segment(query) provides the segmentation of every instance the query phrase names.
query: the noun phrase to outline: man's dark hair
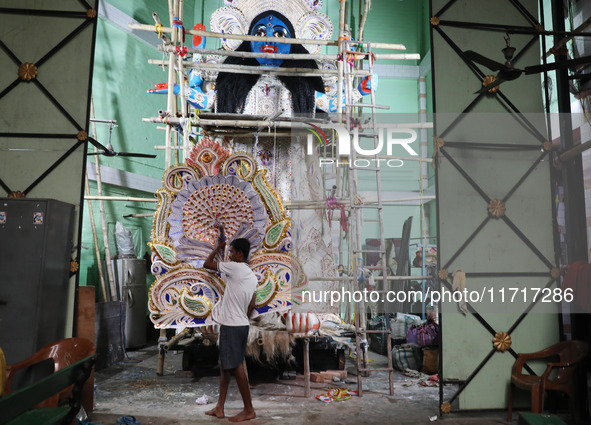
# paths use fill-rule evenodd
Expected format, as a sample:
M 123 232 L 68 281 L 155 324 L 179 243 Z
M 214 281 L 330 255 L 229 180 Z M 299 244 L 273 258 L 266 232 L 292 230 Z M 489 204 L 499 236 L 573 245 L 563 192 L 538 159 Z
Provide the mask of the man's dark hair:
M 240 238 L 233 240 L 230 245 L 233 248 L 237 251 L 242 253 L 243 255 L 244 261 L 247 261 L 249 256 L 250 250 L 250 243 L 247 239 L 243 238 Z

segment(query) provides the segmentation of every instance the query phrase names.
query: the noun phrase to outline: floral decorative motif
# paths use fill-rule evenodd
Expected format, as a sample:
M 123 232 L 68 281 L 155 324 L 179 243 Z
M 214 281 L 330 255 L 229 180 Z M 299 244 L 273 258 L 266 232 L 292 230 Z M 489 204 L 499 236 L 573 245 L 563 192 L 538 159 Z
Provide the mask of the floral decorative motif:
M 24 63 L 19 66 L 18 72 L 19 78 L 24 81 L 30 81 L 35 78 L 36 78 L 38 71 L 37 67 L 34 64 L 30 63 Z
M 438 277 L 441 279 L 447 279 L 449 275 L 448 271 L 444 269 L 440 269 L 438 273 Z
M 77 139 L 81 141 L 84 141 L 88 139 L 88 135 L 86 131 L 82 131 L 82 130 L 77 133 Z
M 205 137 L 194 147 L 186 161 L 188 165 L 195 167 L 199 171 L 202 176 L 212 176 L 218 173 L 220 164 L 230 155 L 228 151 L 207 137 Z
M 504 202 L 498 199 L 494 199 L 489 202 L 488 209 L 489 213 L 494 217 L 497 218 L 501 217 L 505 215 L 506 207 Z
M 22 192 L 17 190 L 12 192 L 8 195 L 8 198 L 24 198 L 26 197 L 25 193 Z
M 497 79 L 495 76 L 491 75 L 486 75 L 482 82 L 482 86 L 485 87 L 495 82 Z M 488 92 L 490 93 L 494 93 L 498 91 L 499 89 L 499 85 L 496 85 L 496 86 L 489 89 Z
M 449 402 L 445 402 L 441 404 L 440 408 L 442 413 L 450 413 L 451 411 L 451 405 Z
M 496 333 L 493 340 L 493 344 L 496 349 L 501 352 L 504 352 L 510 348 L 512 343 L 510 335 L 505 332 L 501 331 Z

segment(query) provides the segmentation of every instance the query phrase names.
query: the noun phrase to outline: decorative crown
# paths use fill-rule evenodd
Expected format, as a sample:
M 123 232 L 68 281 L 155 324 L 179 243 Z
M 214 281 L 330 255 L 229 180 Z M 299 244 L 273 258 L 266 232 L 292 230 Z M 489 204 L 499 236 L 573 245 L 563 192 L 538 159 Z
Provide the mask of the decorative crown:
M 216 10 L 212 15 L 210 22 L 211 30 L 215 32 L 246 35 L 252 19 L 261 13 L 270 10 L 274 10 L 284 15 L 295 28 L 295 38 L 327 40 L 332 36 L 333 26 L 328 16 L 318 11 L 323 5 L 322 0 L 225 0 L 225 6 Z M 223 39 L 222 44 L 225 49 L 233 50 L 239 46 L 242 41 L 231 39 Z M 321 45 L 304 45 L 312 53 L 318 53 Z

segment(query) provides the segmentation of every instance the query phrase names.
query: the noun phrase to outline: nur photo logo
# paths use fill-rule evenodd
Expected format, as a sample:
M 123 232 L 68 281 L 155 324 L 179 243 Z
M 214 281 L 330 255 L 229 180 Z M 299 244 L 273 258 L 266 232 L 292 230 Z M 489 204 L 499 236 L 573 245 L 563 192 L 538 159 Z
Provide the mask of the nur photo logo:
M 399 153 L 405 153 L 411 156 L 419 156 L 411 145 L 417 141 L 418 137 L 416 129 L 398 124 L 376 124 L 377 143 L 373 143 L 376 139 L 360 133 L 358 127 L 353 128 L 352 133 L 348 132 L 344 125 L 328 123 L 321 127 L 308 123 L 311 127 L 307 136 L 307 155 L 316 155 L 314 144 L 316 138 L 322 147 L 328 145 L 327 130 L 332 130 L 333 139 L 336 144 L 336 158 L 319 158 L 320 166 L 330 165 L 343 166 L 352 166 L 364 168 L 371 167 L 382 167 L 398 168 L 404 166 L 404 160 L 397 158 L 387 158 Z M 353 150 L 355 154 L 355 159 L 351 154 Z M 360 142 L 363 138 L 364 143 Z

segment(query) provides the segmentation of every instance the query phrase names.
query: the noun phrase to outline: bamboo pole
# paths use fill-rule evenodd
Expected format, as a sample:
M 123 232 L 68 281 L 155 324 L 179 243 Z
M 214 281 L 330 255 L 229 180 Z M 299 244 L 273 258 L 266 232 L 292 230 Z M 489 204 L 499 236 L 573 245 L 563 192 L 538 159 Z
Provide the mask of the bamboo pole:
M 179 55 L 175 55 L 178 63 L 177 68 L 177 81 L 179 82 L 181 106 L 181 111 L 182 117 L 188 117 L 187 104 L 185 100 L 185 90 L 184 77 L 183 58 Z M 178 16 L 179 20 L 183 21 L 183 0 L 178 0 L 178 8 L 176 16 Z M 174 150 L 175 163 L 180 163 L 180 150 Z M 182 30 L 177 28 L 177 39 L 182 36 Z M 177 133 L 177 140 L 180 136 L 180 130 Z
M 93 208 L 91 200 L 88 200 L 87 205 L 88 205 L 89 215 L 95 251 L 99 274 L 99 278 L 102 295 L 104 301 L 108 301 L 103 270 L 101 264 L 101 258 L 96 229 L 96 224 L 94 219 L 94 215 Z M 90 191 L 88 177 L 86 173 L 85 178 L 85 189 L 87 194 L 90 195 Z M 98 150 L 95 146 L 93 151 L 98 152 Z
M 269 127 L 307 129 L 311 126 L 304 122 L 279 121 L 249 120 L 235 120 L 213 119 L 202 119 L 196 117 L 191 120 L 192 125 L 203 126 L 222 127 L 226 126 L 231 127 L 252 127 L 256 128 L 260 127 L 267 128 Z M 163 120 L 161 117 L 153 117 L 151 118 L 144 118 L 141 120 L 145 122 L 160 123 L 165 122 L 169 124 L 175 124 L 180 123 L 180 118 L 168 117 Z
M 168 86 L 169 88 L 167 96 L 167 111 L 173 116 L 175 116 L 176 99 L 172 89 L 174 86 L 174 76 L 175 78 L 174 63 L 175 59 L 174 55 L 169 55 L 168 62 Z M 166 126 L 165 145 L 167 148 L 165 151 L 165 169 L 169 168 L 172 164 L 171 151 L 170 149 L 173 130 L 171 126 Z M 174 7 L 173 0 L 168 0 L 169 12 L 169 21 L 171 25 L 174 17 Z M 176 47 L 176 31 L 171 31 L 171 45 Z
M 166 329 L 162 328 L 160 330 L 158 342 L 158 358 L 157 369 L 156 374 L 159 376 L 163 376 L 164 372 L 164 363 L 166 352 L 163 347 L 167 340 L 166 333 Z
M 226 33 L 220 33 L 208 31 L 203 31 L 190 29 L 186 29 L 186 34 L 225 39 L 233 39 L 245 41 L 277 42 L 277 37 L 265 37 Z M 280 43 L 289 44 L 304 44 L 334 46 L 338 46 L 339 42 L 335 40 L 303 39 L 299 38 L 282 38 Z M 371 43 L 371 48 L 377 48 L 395 50 L 406 50 L 405 46 L 401 44 L 381 43 Z M 129 23 L 128 27 L 132 29 L 151 31 L 155 29 L 153 25 L 134 23 Z M 170 27 L 162 27 L 162 33 L 172 33 L 172 28 Z M 356 44 L 355 40 L 350 43 Z
M 366 24 L 367 17 L 369 10 L 371 7 L 371 0 L 364 0 L 363 4 L 364 8 L 363 12 L 361 14 L 358 33 L 358 37 L 359 41 L 363 41 L 365 22 Z M 361 2 L 359 5 L 361 10 Z
M 319 277 L 307 277 L 307 281 L 319 281 L 323 282 L 342 281 L 351 281 L 355 279 L 353 276 L 345 276 L 333 277 L 321 276 Z M 386 280 L 396 281 L 415 280 L 427 280 L 434 279 L 433 276 L 386 276 Z M 374 276 L 373 279 L 376 280 L 384 280 L 383 276 Z
M 89 196 L 85 196 L 84 199 L 89 200 L 97 200 L 102 201 L 106 200 L 111 201 L 123 201 L 144 202 L 158 202 L 157 198 L 143 198 L 135 197 L 113 196 L 105 196 L 101 195 L 95 196 L 91 195 Z
M 108 239 L 105 209 L 101 198 L 99 201 L 99 211 L 101 219 L 102 231 L 105 256 L 105 260 L 110 291 L 111 291 L 110 297 L 105 300 L 107 301 L 118 301 L 118 296 L 114 280 L 113 272 L 110 260 L 111 257 Z M 103 197 L 102 190 L 102 180 L 101 176 L 99 155 L 95 155 L 95 166 L 96 174 L 97 192 L 99 197 Z M 97 140 L 96 127 L 95 122 L 91 122 L 92 130 L 94 139 Z M 91 117 L 94 118 L 94 106 L 91 98 Z M 98 267 L 101 267 L 100 262 Z
M 141 218 L 150 217 L 154 217 L 155 213 L 138 213 L 134 214 L 124 214 L 123 217 L 126 218 Z
M 261 58 L 303 60 L 315 59 L 316 60 L 337 60 L 337 54 L 292 54 L 249 52 L 243 52 L 231 50 L 201 49 L 202 48 L 187 48 L 187 53 L 195 53 L 205 55 L 211 55 L 237 57 L 252 58 Z M 412 53 L 405 53 L 401 54 L 373 54 L 376 60 L 384 59 L 411 60 L 420 60 L 420 55 Z M 176 48 L 166 45 L 159 45 L 157 50 L 170 53 L 176 53 Z M 359 57 L 364 55 L 359 53 L 352 53 Z
M 170 339 L 162 346 L 163 350 L 168 351 L 178 345 L 181 339 L 183 339 L 189 332 L 193 332 L 191 328 L 185 328 Z
M 289 76 L 313 77 L 323 75 L 330 76 L 338 75 L 338 71 L 334 70 L 327 70 L 319 69 L 312 71 L 308 68 L 288 68 L 259 66 L 237 65 L 211 64 L 213 63 L 184 61 L 183 65 L 189 68 L 196 69 L 200 69 L 232 73 L 249 74 L 282 75 Z M 162 66 L 166 66 L 166 61 L 158 59 L 149 59 L 147 63 Z M 351 72 L 351 75 L 362 76 L 370 75 L 369 71 L 363 70 Z
M 561 162 L 566 162 L 572 159 L 586 150 L 591 148 L 591 141 L 587 141 L 587 142 L 577 145 L 567 150 L 561 154 L 558 157 Z
M 309 343 L 310 339 L 306 336 L 304 339 L 304 356 L 303 362 L 304 360 L 304 397 L 309 398 L 311 393 L 310 388 L 310 362 L 309 355 L 310 357 Z

